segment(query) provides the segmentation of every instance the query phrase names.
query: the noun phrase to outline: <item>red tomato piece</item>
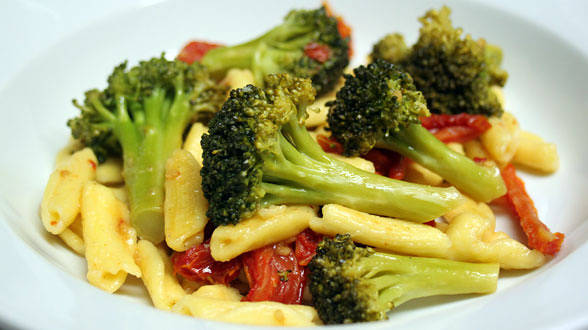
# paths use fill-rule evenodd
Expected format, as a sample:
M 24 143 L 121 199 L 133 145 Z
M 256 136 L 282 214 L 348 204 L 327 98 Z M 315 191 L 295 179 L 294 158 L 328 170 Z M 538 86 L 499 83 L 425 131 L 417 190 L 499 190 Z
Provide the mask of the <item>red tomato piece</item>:
M 304 48 L 304 52 L 306 56 L 318 62 L 323 63 L 329 59 L 331 55 L 331 51 L 329 47 L 325 45 L 314 42 L 309 42 Z
M 196 61 L 200 61 L 205 54 L 210 50 L 221 46 L 220 44 L 198 41 L 192 41 L 187 44 L 178 55 L 177 59 L 187 63 L 191 64 Z
M 404 157 L 396 152 L 382 149 L 372 149 L 366 155 L 362 156 L 373 163 L 376 170 L 376 173 L 382 175 L 401 180 L 404 176 L 407 163 L 404 161 Z
M 442 128 L 450 126 L 464 126 L 471 127 L 479 131 L 484 131 L 490 128 L 491 126 L 486 117 L 482 115 L 473 115 L 465 113 L 452 115 L 446 114 L 433 114 L 427 117 L 421 117 L 421 122 L 423 126 L 428 129 L 438 128 Z
M 443 114 L 434 114 L 430 116 L 420 118 L 422 125 L 430 131 L 440 140 L 445 143 L 452 142 L 458 142 L 462 143 L 476 138 L 490 128 L 491 126 L 486 117 L 482 115 L 472 115 L 465 113 L 453 115 Z
M 329 153 L 342 154 L 343 152 L 343 146 L 338 142 L 337 141 L 326 136 L 321 134 L 317 135 L 317 142 L 325 152 Z
M 436 227 L 436 223 L 435 220 L 430 220 L 432 221 L 424 222 L 423 224 L 433 227 Z
M 207 284 L 223 284 L 227 285 L 237 277 L 242 266 L 240 260 L 236 259 L 226 262 L 220 262 L 213 259 L 211 255 L 209 241 L 191 248 L 183 252 L 175 252 L 171 259 L 175 273 L 181 275 L 185 278 L 194 281 Z
M 501 172 L 502 176 L 507 187 L 507 199 L 510 205 L 519 218 L 520 224 L 528 239 L 528 244 L 530 248 L 536 249 L 545 254 L 554 255 L 559 251 L 563 242 L 565 235 L 561 233 L 552 233 L 546 225 L 540 221 L 537 211 L 532 200 L 526 191 L 524 183 L 516 174 L 515 168 L 512 164 L 508 164 Z
M 398 180 L 402 180 L 405 178 L 407 166 L 409 165 L 411 161 L 409 158 L 403 157 L 399 155 L 400 159 L 389 168 L 387 177 Z
M 309 229 L 307 229 L 302 232 L 296 236 L 295 249 L 295 255 L 299 265 L 306 266 L 312 259 L 316 253 L 316 249 L 318 245 L 322 240 L 324 236 L 320 234 L 316 233 Z
M 306 272 L 305 268 L 300 266 L 292 249 L 289 245 L 282 243 L 277 243 L 247 253 L 241 256 L 245 272 L 251 289 L 242 301 L 272 301 L 290 304 L 301 304 L 303 292 L 306 284 Z
M 439 140 L 445 143 L 453 142 L 457 142 L 462 143 L 472 140 L 478 137 L 481 133 L 470 127 L 464 126 L 451 126 L 438 129 L 432 129 L 431 131 L 435 136 Z

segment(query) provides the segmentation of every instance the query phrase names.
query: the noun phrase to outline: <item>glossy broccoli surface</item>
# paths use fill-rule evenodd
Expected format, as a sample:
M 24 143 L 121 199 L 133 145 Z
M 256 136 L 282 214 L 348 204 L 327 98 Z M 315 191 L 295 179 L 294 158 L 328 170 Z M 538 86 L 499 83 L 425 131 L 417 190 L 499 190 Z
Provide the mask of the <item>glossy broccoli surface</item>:
M 163 211 L 165 162 L 174 150 L 181 147 L 183 133 L 193 121 L 209 119 L 222 105 L 226 97 L 226 88 L 219 86 L 210 78 L 206 69 L 197 63 L 191 65 L 175 60 L 166 60 L 163 55 L 129 68 L 126 62 L 116 67 L 108 78 L 108 86 L 103 90 L 93 89 L 86 92 L 83 104 L 74 100 L 74 105 L 80 109 L 80 115 L 67 121 L 73 137 L 94 150 L 99 160 L 102 161 L 111 156 L 122 156 L 124 163 L 124 178 L 129 194 L 131 222 L 138 232 L 139 236 L 157 243 L 163 240 Z
M 506 189 L 498 169 L 480 166 L 467 157 L 450 149 L 420 124 L 419 117 L 429 115 L 425 99 L 421 93 L 416 89 L 411 76 L 398 66 L 381 59 L 376 59 L 374 63 L 356 68 L 353 75 L 345 75 L 345 84 L 337 93 L 336 100 L 329 102 L 328 124 L 333 136 L 342 144 L 346 155 L 352 156 L 364 154 L 375 147 L 396 151 L 438 174 L 461 190 L 477 200 L 487 202 L 506 194 Z
M 318 246 L 317 253 L 309 265 L 310 272 L 309 283 L 313 304 L 324 324 L 336 324 L 375 321 L 388 318 L 386 313 L 403 303 L 416 298 L 438 295 L 448 295 L 472 293 L 490 293 L 496 290 L 499 271 L 499 264 L 478 264 L 433 258 L 403 256 L 386 253 L 376 252 L 370 248 L 357 247 L 351 240 L 349 235 L 338 235 L 334 238 L 325 238 Z
M 268 75 L 264 90 L 252 85 L 231 91 L 230 97 L 221 110 L 211 121 L 209 131 L 202 139 L 203 155 L 202 182 L 203 192 L 209 203 L 208 216 L 215 225 L 235 224 L 252 214 L 260 208 L 275 204 L 296 204 L 319 205 L 334 203 L 369 213 L 397 217 L 419 222 L 429 221 L 443 214 L 463 201 L 462 196 L 453 188 L 440 188 L 421 185 L 395 180 L 360 170 L 325 153 L 304 127 L 307 106 L 313 103 L 315 92 L 309 79 L 297 78 L 287 74 Z
M 487 116 L 501 116 L 503 109 L 496 96 L 489 88 L 494 85 L 503 86 L 508 76 L 506 72 L 500 66 L 502 59 L 500 47 L 488 45 L 484 39 L 473 40 L 470 35 L 463 36 L 462 29 L 453 27 L 450 17 L 451 10 L 447 7 L 443 7 L 439 10 L 431 10 L 419 19 L 422 24 L 418 41 L 411 47 L 407 47 L 402 37 L 398 34 L 389 34 L 375 44 L 371 56 L 372 60 L 383 59 L 402 66 L 413 78 L 416 86 L 423 94 L 430 110 L 435 113 L 455 114 L 460 113 L 481 114 Z
M 298 77 L 310 78 L 319 95 L 331 90 L 341 76 L 344 69 L 349 64 L 349 37 L 343 38 L 338 31 L 336 18 L 328 15 L 326 8 L 322 7 L 314 10 L 293 10 L 284 19 L 282 23 L 276 26 L 257 38 L 238 45 L 215 48 L 206 53 L 200 62 L 209 68 L 214 75 L 223 76 L 231 68 L 251 69 L 258 86 L 263 86 L 265 75 L 276 73 L 289 73 Z

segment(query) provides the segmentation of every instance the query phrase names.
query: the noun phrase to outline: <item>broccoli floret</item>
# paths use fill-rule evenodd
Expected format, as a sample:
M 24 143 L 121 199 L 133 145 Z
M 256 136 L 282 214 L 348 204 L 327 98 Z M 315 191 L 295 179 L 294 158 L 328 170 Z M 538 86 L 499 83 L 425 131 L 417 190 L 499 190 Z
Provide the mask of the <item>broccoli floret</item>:
M 395 63 L 401 63 L 409 55 L 410 51 L 409 47 L 405 43 L 403 35 L 397 33 L 387 35 L 376 43 L 373 47 L 372 52 L 370 55 L 372 61 L 378 59 L 384 59 L 390 62 Z
M 267 74 L 278 73 L 289 73 L 299 77 L 311 78 L 314 86 L 319 94 L 325 93 L 332 89 L 349 62 L 349 38 L 342 38 L 338 31 L 337 24 L 337 19 L 328 15 L 324 7 L 314 10 L 293 10 L 287 15 L 282 23 L 255 39 L 239 45 L 215 48 L 206 53 L 201 62 L 209 68 L 214 75 L 222 76 L 231 68 L 251 69 L 258 86 L 263 86 L 264 78 Z M 312 56 L 318 50 L 322 56 Z
M 429 115 L 424 97 L 414 86 L 411 76 L 393 64 L 383 60 L 377 60 L 371 64 L 354 69 L 354 75 L 345 75 L 345 84 L 338 92 L 334 101 L 329 102 L 328 124 L 333 136 L 343 145 L 345 155 L 352 156 L 366 153 L 375 147 L 396 151 L 438 174 L 464 192 L 478 200 L 487 202 L 506 194 L 506 189 L 498 169 L 479 166 L 469 158 L 451 150 L 420 124 L 419 117 Z
M 487 116 L 501 116 L 503 112 L 500 102 L 490 88 L 493 85 L 503 86 L 506 81 L 507 73 L 499 67 L 502 57 L 499 47 L 493 46 L 487 46 L 484 40 L 474 41 L 469 34 L 462 38 L 462 29 L 453 27 L 450 18 L 450 11 L 449 7 L 443 7 L 440 11 L 430 10 L 423 17 L 419 19 L 422 24 L 418 41 L 407 51 L 403 42 L 399 42 L 398 35 L 389 35 L 385 37 L 376 44 L 371 55 L 372 59 L 383 59 L 402 66 L 413 77 L 415 85 L 425 96 L 429 109 L 436 113 L 455 114 L 460 113 L 481 114 Z
M 137 66 L 127 69 L 126 61 L 116 67 L 108 79 L 108 86 L 102 91 L 95 89 L 86 92 L 84 103 L 80 104 L 74 100 L 74 105 L 82 111 L 79 116 L 68 121 L 73 137 L 79 139 L 85 145 L 91 147 L 102 161 L 109 156 L 122 156 L 124 163 L 124 178 L 129 194 L 131 222 L 141 237 L 157 243 L 163 240 L 163 211 L 165 162 L 174 150 L 181 147 L 183 133 L 192 121 L 208 119 L 219 109 L 226 98 L 226 88 L 218 86 L 209 77 L 205 68 L 198 63 L 191 65 L 178 61 L 168 61 L 163 56 L 140 62 Z
M 460 203 L 463 197 L 453 188 L 441 188 L 419 185 L 391 179 L 363 171 L 327 155 L 310 135 L 302 123 L 306 117 L 306 107 L 314 101 L 315 92 L 309 79 L 296 78 L 287 74 L 268 75 L 264 90 L 252 85 L 231 91 L 230 97 L 210 123 L 209 133 L 203 136 L 201 143 L 203 148 L 202 189 L 209 202 L 208 218 L 217 226 L 237 223 L 242 219 L 252 215 L 257 209 L 274 204 L 299 204 L 320 205 L 336 203 L 365 212 L 423 222 L 436 218 Z
M 438 295 L 447 295 L 473 293 L 490 293 L 496 290 L 499 271 L 499 264 L 478 264 L 431 258 L 402 256 L 385 253 L 375 252 L 370 248 L 356 247 L 348 235 L 337 235 L 334 239 L 326 238 L 318 245 L 316 255 L 309 264 L 310 276 L 309 286 L 313 303 L 322 321 L 327 324 L 335 324 L 374 321 L 388 318 L 386 313 L 403 303 L 416 298 Z

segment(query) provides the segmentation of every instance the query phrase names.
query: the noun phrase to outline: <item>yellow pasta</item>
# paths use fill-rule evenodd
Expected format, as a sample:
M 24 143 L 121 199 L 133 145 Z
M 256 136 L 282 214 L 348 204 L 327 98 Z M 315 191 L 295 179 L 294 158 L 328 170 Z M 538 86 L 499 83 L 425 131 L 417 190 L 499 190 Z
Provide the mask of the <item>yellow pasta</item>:
M 437 186 L 443 183 L 443 178 L 439 175 L 433 172 L 419 164 L 415 162 L 410 162 L 407 167 L 405 173 L 404 179 L 407 181 L 426 185 Z
M 73 154 L 73 156 L 66 161 L 62 162 L 51 175 L 46 186 L 41 204 L 41 216 L 42 222 L 46 230 L 55 235 L 62 233 L 70 224 L 74 222 L 80 211 L 80 199 L 84 184 L 95 179 L 97 160 L 93 152 L 88 147 Z
M 531 250 L 521 243 L 509 237 L 505 232 L 495 232 L 495 218 L 490 208 L 485 204 L 469 200 L 455 210 L 444 216 L 450 223 L 446 232 L 453 244 L 454 259 L 475 262 L 499 262 L 502 269 L 529 269 L 538 267 L 545 263 L 545 256 L 537 250 Z
M 124 179 L 122 175 L 123 167 L 122 160 L 117 158 L 109 158 L 103 163 L 98 165 L 96 172 L 96 181 L 102 184 L 109 185 L 120 184 L 124 182 Z
M 124 282 L 128 273 L 141 278 L 141 272 L 134 260 L 137 239 L 136 232 L 129 223 L 129 211 L 125 204 L 118 200 L 110 190 L 106 187 L 94 182 L 89 182 L 84 187 L 81 206 L 83 236 L 86 246 L 86 256 L 88 267 L 87 278 L 90 283 L 110 293 L 116 291 Z
M 337 205 L 327 205 L 323 207 L 323 219 L 314 218 L 310 222 L 310 228 L 314 231 L 327 235 L 331 235 L 349 233 L 354 241 L 387 251 L 425 257 L 437 257 L 472 262 L 497 263 L 504 269 L 526 269 L 535 268 L 545 263 L 545 258 L 540 252 L 530 249 L 501 232 L 494 232 L 495 226 L 495 220 L 491 210 L 484 204 L 468 200 L 461 206 L 444 217 L 450 222 L 445 233 L 439 229 L 425 225 L 394 219 L 376 216 L 353 210 Z
M 185 150 L 189 151 L 198 162 L 201 165 L 203 161 L 202 155 L 203 151 L 201 145 L 201 141 L 202 135 L 208 131 L 208 128 L 201 123 L 194 123 L 191 128 L 185 141 L 183 147 Z
M 71 158 L 74 153 L 84 148 L 83 147 L 83 146 L 79 140 L 75 139 L 71 136 L 66 146 L 59 151 L 56 156 L 55 163 L 55 168 L 59 167 L 62 163 L 67 161 Z
M 370 161 L 360 157 L 347 157 L 340 155 L 332 153 L 328 155 L 337 160 L 343 161 L 344 162 L 357 168 L 367 172 L 374 173 L 375 173 L 375 168 L 374 164 Z
M 465 153 L 468 157 L 472 159 L 477 158 L 485 158 L 489 160 L 490 156 L 482 144 L 478 139 L 473 139 L 475 140 L 471 140 L 464 143 L 464 149 Z
M 168 246 L 176 251 L 184 251 L 190 247 L 199 244 L 203 241 L 204 232 L 204 228 L 208 220 L 206 216 L 206 212 L 208 208 L 208 203 L 204 196 L 201 188 L 200 165 L 188 151 L 184 150 L 176 150 L 168 160 L 166 164 L 165 185 L 164 218 L 164 223 L 165 239 Z
M 203 296 L 198 296 L 198 291 L 190 295 L 188 295 L 181 299 L 171 310 L 175 312 L 200 318 L 218 321 L 251 325 L 278 326 L 311 326 L 321 324 L 315 309 L 309 306 L 299 305 L 289 305 L 276 302 L 265 301 L 259 302 L 245 302 L 212 298 Z
M 518 122 L 514 116 L 505 111 L 501 118 L 492 117 L 488 120 L 491 123 L 492 127 L 482 134 L 480 137 L 482 144 L 491 157 L 502 167 L 512 159 L 519 145 L 520 135 L 521 130 Z
M 463 144 L 456 142 L 451 142 L 446 144 L 449 149 L 460 154 L 464 155 L 465 153 Z
M 125 203 L 129 202 L 128 201 L 128 192 L 125 186 L 122 186 L 118 187 L 108 187 L 110 191 L 114 194 L 116 198 Z
M 254 77 L 251 71 L 247 69 L 239 69 L 233 68 L 228 71 L 224 78 L 221 82 L 221 84 L 228 85 L 232 89 L 241 88 L 249 84 L 255 84 Z
M 555 172 L 559 167 L 559 159 L 556 146 L 555 144 L 546 142 L 540 137 L 532 133 L 526 131 L 522 131 L 520 137 L 520 142 L 513 159 L 513 163 L 525 166 L 532 169 L 546 174 Z
M 241 301 L 242 297 L 237 289 L 232 287 L 220 284 L 215 284 L 211 285 L 206 285 L 202 286 L 192 294 L 199 297 L 211 298 L 219 300 L 232 301 Z
M 137 245 L 137 249 L 135 255 L 135 260 L 141 271 L 143 282 L 148 291 L 154 306 L 160 309 L 169 310 L 186 294 L 173 273 L 173 269 L 170 259 L 162 248 L 157 247 L 147 240 L 140 240 Z
M 83 235 L 81 222 L 81 218 L 79 215 L 74 222 L 67 228 L 61 233 L 59 235 L 63 242 L 75 252 L 83 256 L 85 253 L 85 245 L 83 239 Z
M 259 210 L 253 217 L 246 219 L 235 225 L 221 226 L 216 228 L 213 233 L 211 238 L 210 245 L 211 254 L 214 259 L 218 261 L 228 261 L 247 251 L 251 251 L 269 244 L 278 242 L 296 235 L 308 227 L 309 221 L 316 216 L 315 210 L 308 206 L 289 206 L 282 205 L 278 206 L 272 206 Z
M 337 234 L 349 233 L 353 241 L 390 251 L 420 256 L 435 257 L 446 257 L 451 247 L 451 242 L 445 234 L 433 227 L 423 224 L 372 215 L 354 210 L 338 205 L 330 204 L 323 207 L 322 211 L 323 217 L 310 219 L 310 227 L 313 231 L 330 236 Z

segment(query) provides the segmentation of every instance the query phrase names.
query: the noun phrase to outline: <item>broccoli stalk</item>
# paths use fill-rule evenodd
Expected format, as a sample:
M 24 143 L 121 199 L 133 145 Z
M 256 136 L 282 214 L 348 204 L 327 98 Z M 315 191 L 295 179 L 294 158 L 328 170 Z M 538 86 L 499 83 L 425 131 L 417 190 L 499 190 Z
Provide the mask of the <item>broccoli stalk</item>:
M 226 89 L 216 86 L 202 66 L 198 64 L 188 65 L 179 61 L 169 61 L 162 57 L 140 62 L 138 65 L 127 70 L 126 62 L 116 67 L 108 79 L 108 86 L 103 92 L 95 89 L 87 91 L 84 104 L 74 103 L 81 111 L 81 115 L 68 121 L 73 136 L 86 145 L 94 149 L 101 161 L 110 156 L 122 156 L 124 164 L 124 178 L 129 195 L 131 222 L 141 237 L 157 243 L 163 240 L 163 212 L 165 163 L 174 150 L 181 147 L 183 133 L 193 120 L 209 117 L 219 109 L 225 98 Z
M 499 264 L 478 264 L 431 258 L 402 256 L 379 252 L 375 252 L 370 248 L 360 248 L 355 246 L 348 235 L 337 235 L 334 239 L 326 238 L 318 245 L 317 253 L 309 265 L 310 275 L 309 287 L 312 295 L 313 304 L 323 322 L 327 324 L 335 324 L 374 321 L 387 318 L 386 313 L 403 303 L 416 298 L 438 295 L 448 295 L 474 293 L 490 293 L 496 290 L 499 271 Z
M 354 75 L 345 75 L 346 83 L 337 94 L 337 98 L 326 105 L 330 106 L 328 117 L 329 127 L 333 135 L 343 146 L 345 155 L 351 156 L 366 153 L 374 147 L 396 151 L 438 174 L 461 190 L 477 200 L 487 202 L 506 194 L 506 189 L 498 169 L 479 166 L 469 158 L 451 150 L 420 125 L 419 117 L 429 115 L 423 96 L 415 87 L 409 74 L 405 73 L 396 66 L 384 60 L 377 60 L 367 66 L 360 66 L 354 70 Z
M 503 86 L 506 82 L 508 76 L 507 72 L 501 69 L 502 54 L 500 48 L 496 46 L 488 45 L 484 39 L 474 40 L 468 35 L 462 37 L 462 29 L 453 27 L 449 16 L 451 12 L 448 7 L 444 7 L 440 10 L 431 10 L 419 19 L 422 24 L 418 41 L 411 48 L 407 47 L 401 35 L 397 34 L 389 34 L 375 44 L 371 56 L 372 60 L 383 59 L 401 66 L 411 75 L 418 90 L 422 92 L 427 101 L 428 107 L 431 111 L 437 113 L 456 114 L 460 113 L 479 114 L 487 116 L 502 116 L 503 110 L 497 97 L 491 89 L 493 85 Z
M 423 222 L 436 218 L 462 202 L 462 196 L 453 188 L 439 188 L 414 184 L 391 179 L 363 171 L 328 156 L 312 138 L 303 124 L 307 106 L 313 102 L 315 93 L 309 79 L 295 78 L 286 74 L 267 76 L 265 91 L 251 85 L 231 91 L 230 97 L 210 123 L 209 133 L 202 137 L 203 156 L 202 181 L 203 192 L 209 203 L 208 216 L 216 226 L 234 224 L 251 215 L 259 208 L 275 204 L 299 204 L 322 205 L 330 203 L 340 204 L 365 212 Z
M 329 91 L 339 79 L 349 60 L 349 38 L 342 38 L 337 27 L 337 19 L 328 15 L 324 7 L 314 10 L 293 10 L 285 18 L 283 23 L 273 28 L 258 38 L 239 45 L 215 48 L 207 52 L 200 62 L 207 66 L 213 75 L 221 77 L 231 68 L 251 69 L 258 86 L 263 86 L 264 78 L 267 74 L 278 73 L 288 73 L 301 77 L 311 78 L 314 86 L 320 94 Z M 321 47 L 324 57 L 317 57 L 306 51 L 309 46 Z

